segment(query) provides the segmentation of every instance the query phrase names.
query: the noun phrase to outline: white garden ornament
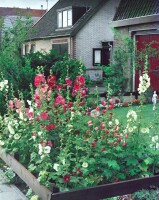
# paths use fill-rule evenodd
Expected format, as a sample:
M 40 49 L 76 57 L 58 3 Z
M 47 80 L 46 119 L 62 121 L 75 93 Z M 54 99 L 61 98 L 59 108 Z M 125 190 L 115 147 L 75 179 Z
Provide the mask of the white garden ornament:
M 153 108 L 153 110 L 156 110 L 157 99 L 158 97 L 156 93 L 156 92 L 155 90 L 152 98 Z

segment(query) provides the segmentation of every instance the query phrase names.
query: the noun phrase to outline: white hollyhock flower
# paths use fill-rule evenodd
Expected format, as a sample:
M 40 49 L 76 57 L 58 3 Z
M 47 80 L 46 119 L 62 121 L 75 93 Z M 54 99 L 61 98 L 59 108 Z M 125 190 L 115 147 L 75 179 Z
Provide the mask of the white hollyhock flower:
M 60 164 L 55 163 L 53 167 L 54 170 L 57 171 L 58 171 L 59 165 Z
M 62 159 L 61 161 L 64 166 L 66 163 L 65 159 Z
M 159 143 L 156 143 L 156 149 L 158 149 L 159 147 Z
M 141 128 L 141 132 L 144 133 L 149 133 L 149 128 Z
M 83 162 L 82 167 L 87 168 L 88 167 L 88 163 L 87 162 Z
M 154 142 L 158 141 L 158 136 L 157 135 L 152 137 L 152 142 Z
M 44 146 L 44 153 L 46 154 L 50 153 L 51 149 L 51 147 L 50 146 L 46 146 L 45 148 Z
M 118 125 L 119 125 L 119 120 L 117 119 L 115 119 L 115 124 Z
M 9 122 L 8 127 L 8 129 L 11 134 L 15 134 L 15 132 L 13 128 Z
M 3 146 L 4 144 L 4 143 L 1 139 L 0 141 L 0 146 Z
M 15 134 L 14 137 L 15 140 L 17 140 L 21 137 L 20 136 L 19 134 Z
M 108 127 L 112 127 L 113 124 L 112 121 L 109 121 L 108 125 L 110 126 Z
M 31 101 L 29 100 L 27 100 L 28 105 L 31 106 Z

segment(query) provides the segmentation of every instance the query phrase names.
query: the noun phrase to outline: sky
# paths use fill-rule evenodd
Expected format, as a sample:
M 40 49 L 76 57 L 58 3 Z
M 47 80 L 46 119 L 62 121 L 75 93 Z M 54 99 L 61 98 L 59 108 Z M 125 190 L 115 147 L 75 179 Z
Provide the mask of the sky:
M 43 5 L 43 9 L 47 9 L 47 5 L 48 5 L 48 9 L 50 9 L 58 0 L 0 0 L 0 7 L 13 7 L 26 8 L 37 9 L 41 9 L 41 5 Z M 48 1 L 48 3 L 46 2 Z

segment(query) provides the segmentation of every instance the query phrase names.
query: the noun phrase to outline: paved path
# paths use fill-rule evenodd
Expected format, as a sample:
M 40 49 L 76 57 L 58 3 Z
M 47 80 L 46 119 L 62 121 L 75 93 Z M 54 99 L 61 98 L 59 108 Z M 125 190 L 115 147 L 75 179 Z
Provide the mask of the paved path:
M 12 184 L 8 184 L 8 180 L 4 175 L 2 170 L 0 170 L 0 200 L 27 200 L 27 199 L 23 193 L 14 185 Z

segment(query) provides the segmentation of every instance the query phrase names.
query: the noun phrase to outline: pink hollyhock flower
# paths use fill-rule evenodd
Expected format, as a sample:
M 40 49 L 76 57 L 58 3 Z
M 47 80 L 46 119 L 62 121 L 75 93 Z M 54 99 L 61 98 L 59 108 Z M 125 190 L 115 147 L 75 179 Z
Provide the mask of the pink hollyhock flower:
M 19 99 L 15 98 L 14 100 L 16 109 L 17 108 L 20 108 L 21 107 L 21 103 Z
M 106 101 L 102 100 L 104 101 L 101 102 L 103 106 L 106 106 Z
M 56 76 L 52 74 L 53 75 L 48 76 L 47 80 L 49 88 L 54 89 L 56 84 Z
M 72 86 L 72 82 L 67 76 L 65 80 L 66 82 L 66 83 L 70 88 Z
M 29 119 L 32 119 L 34 117 L 34 113 L 32 112 L 28 112 L 28 114 L 27 114 Z
M 43 84 L 44 83 L 46 82 L 45 78 L 43 74 L 37 74 L 34 80 L 34 85 L 37 87 L 39 87 L 42 81 Z
M 86 97 L 86 90 L 82 90 L 81 92 L 81 96 L 82 98 Z
M 66 182 L 70 182 L 70 176 L 71 175 L 67 174 L 63 176 L 63 181 Z
M 45 147 L 47 143 L 46 141 L 41 141 L 40 143 L 42 147 Z
M 9 102 L 9 106 L 12 110 L 14 107 L 14 103 L 11 99 Z
M 56 97 L 54 104 L 56 106 L 60 105 L 58 104 L 64 105 L 65 104 L 65 100 L 64 97 L 63 97 L 60 95 Z
M 43 120 L 46 120 L 48 117 L 48 113 L 47 112 L 43 112 L 40 114 L 40 118 Z
M 101 123 L 100 126 L 100 130 L 104 130 L 106 127 L 107 126 L 103 123 Z
M 88 124 L 88 126 L 92 126 L 93 124 L 91 120 L 87 122 Z

